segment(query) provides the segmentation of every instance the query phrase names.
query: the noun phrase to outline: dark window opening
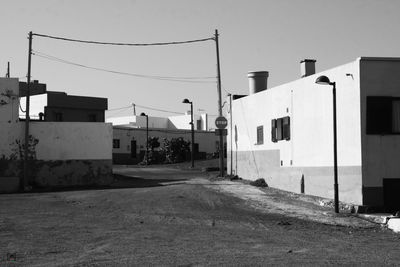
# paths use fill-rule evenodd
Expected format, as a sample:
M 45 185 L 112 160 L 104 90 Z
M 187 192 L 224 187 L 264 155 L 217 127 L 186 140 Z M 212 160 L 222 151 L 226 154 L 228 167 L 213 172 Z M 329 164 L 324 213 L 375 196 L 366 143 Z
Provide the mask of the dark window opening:
M 271 141 L 273 142 L 277 142 L 283 140 L 290 140 L 290 117 L 285 117 L 271 120 Z
M 137 156 L 136 152 L 137 148 L 137 145 L 136 140 L 131 140 L 131 158 L 136 158 Z
M 120 140 L 118 139 L 113 139 L 113 148 L 120 148 Z
M 257 129 L 257 145 L 263 144 L 264 139 L 263 134 L 263 126 L 258 126 Z
M 400 98 L 390 97 L 375 96 L 367 97 L 366 127 L 366 133 L 369 134 L 400 134 Z
M 63 121 L 63 114 L 60 112 L 55 112 L 55 121 Z
M 89 122 L 96 122 L 97 121 L 97 117 L 96 114 L 89 114 Z

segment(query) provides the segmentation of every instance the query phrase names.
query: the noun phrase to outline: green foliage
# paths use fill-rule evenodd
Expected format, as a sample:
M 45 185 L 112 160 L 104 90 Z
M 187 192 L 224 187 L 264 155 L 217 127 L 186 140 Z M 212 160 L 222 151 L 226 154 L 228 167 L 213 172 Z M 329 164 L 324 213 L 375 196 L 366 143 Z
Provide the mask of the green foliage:
M 169 140 L 165 138 L 163 140 L 163 146 L 161 150 L 165 155 L 166 164 L 167 163 L 176 163 L 185 161 L 187 156 L 188 152 L 190 152 L 190 142 L 185 140 L 181 137 L 178 138 L 173 138 Z

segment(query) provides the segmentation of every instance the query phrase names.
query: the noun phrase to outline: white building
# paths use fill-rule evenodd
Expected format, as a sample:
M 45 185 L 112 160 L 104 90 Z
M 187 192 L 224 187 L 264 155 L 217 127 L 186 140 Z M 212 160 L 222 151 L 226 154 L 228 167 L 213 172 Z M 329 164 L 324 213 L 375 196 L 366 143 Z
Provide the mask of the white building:
M 124 117 L 112 117 L 105 120 L 113 124 L 113 160 L 114 164 L 135 164 L 143 160 L 144 155 L 146 148 L 146 116 L 126 116 Z M 148 116 L 149 137 L 158 137 L 161 144 L 164 138 L 168 139 L 182 137 L 187 141 L 191 142 L 191 116 L 189 111 L 185 114 L 168 117 L 160 117 Z M 204 159 L 209 155 L 216 153 L 219 148 L 219 140 L 214 131 L 215 127 L 214 123 L 215 119 L 213 115 L 211 121 L 208 114 L 202 114 L 198 115 L 194 114 L 193 118 L 195 133 L 194 149 L 195 155 L 195 159 Z
M 188 112 L 185 114 L 167 117 L 160 117 L 148 116 L 148 124 L 149 128 L 170 129 L 185 129 L 190 130 L 191 128 L 190 124 L 191 120 L 190 112 Z M 146 117 L 142 116 L 132 115 L 133 116 L 113 117 L 107 118 L 106 121 L 113 124 L 113 126 L 126 126 L 140 128 L 146 128 Z M 193 118 L 195 130 L 208 131 L 215 129 L 214 122 L 215 116 L 211 116 L 211 120 L 209 120 L 210 115 L 206 114 L 199 114 L 201 115 L 194 114 Z
M 228 171 L 243 178 L 252 180 L 263 177 L 270 186 L 294 192 L 301 192 L 301 180 L 304 179 L 304 193 L 312 195 L 333 198 L 334 191 L 333 164 L 333 117 L 332 86 L 315 84 L 317 77 L 324 75 L 337 85 L 337 138 L 339 177 L 339 200 L 357 205 L 376 206 L 384 206 L 390 209 L 398 208 L 400 201 L 400 117 L 400 58 L 379 58 L 361 57 L 353 62 L 316 74 L 313 60 L 302 61 L 302 78 L 295 81 L 272 88 L 267 88 L 267 72 L 249 73 L 250 95 L 233 100 L 232 109 L 232 119 L 228 128 Z
M 123 126 L 113 126 L 113 160 L 114 164 L 135 164 L 143 160 L 146 149 L 146 137 L 147 133 L 146 128 L 139 128 Z M 215 135 L 215 132 L 207 131 L 200 131 L 196 130 L 195 133 L 194 149 L 195 155 L 195 159 L 205 159 L 208 155 L 218 152 L 218 136 Z M 158 137 L 161 147 L 164 138 L 169 139 L 182 137 L 185 141 L 191 141 L 191 130 L 180 129 L 150 128 L 149 126 L 148 133 L 149 137 Z

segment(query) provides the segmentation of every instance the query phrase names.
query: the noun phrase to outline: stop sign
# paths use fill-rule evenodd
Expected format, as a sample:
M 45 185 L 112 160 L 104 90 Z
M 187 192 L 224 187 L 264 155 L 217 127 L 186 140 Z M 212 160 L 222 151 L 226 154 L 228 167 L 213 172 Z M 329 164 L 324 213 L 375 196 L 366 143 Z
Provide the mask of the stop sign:
M 227 127 L 228 122 L 226 118 L 221 116 L 219 117 L 217 117 L 215 121 L 215 124 L 218 129 L 223 129 Z

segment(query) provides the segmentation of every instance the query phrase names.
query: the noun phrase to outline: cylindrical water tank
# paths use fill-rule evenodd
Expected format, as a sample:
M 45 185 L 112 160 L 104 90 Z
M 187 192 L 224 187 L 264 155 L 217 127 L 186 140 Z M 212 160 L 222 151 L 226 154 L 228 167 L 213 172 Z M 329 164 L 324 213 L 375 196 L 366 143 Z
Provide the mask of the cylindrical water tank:
M 252 72 L 248 72 L 249 90 L 249 94 L 253 94 L 267 89 L 267 82 L 269 74 L 268 71 L 250 71 Z

